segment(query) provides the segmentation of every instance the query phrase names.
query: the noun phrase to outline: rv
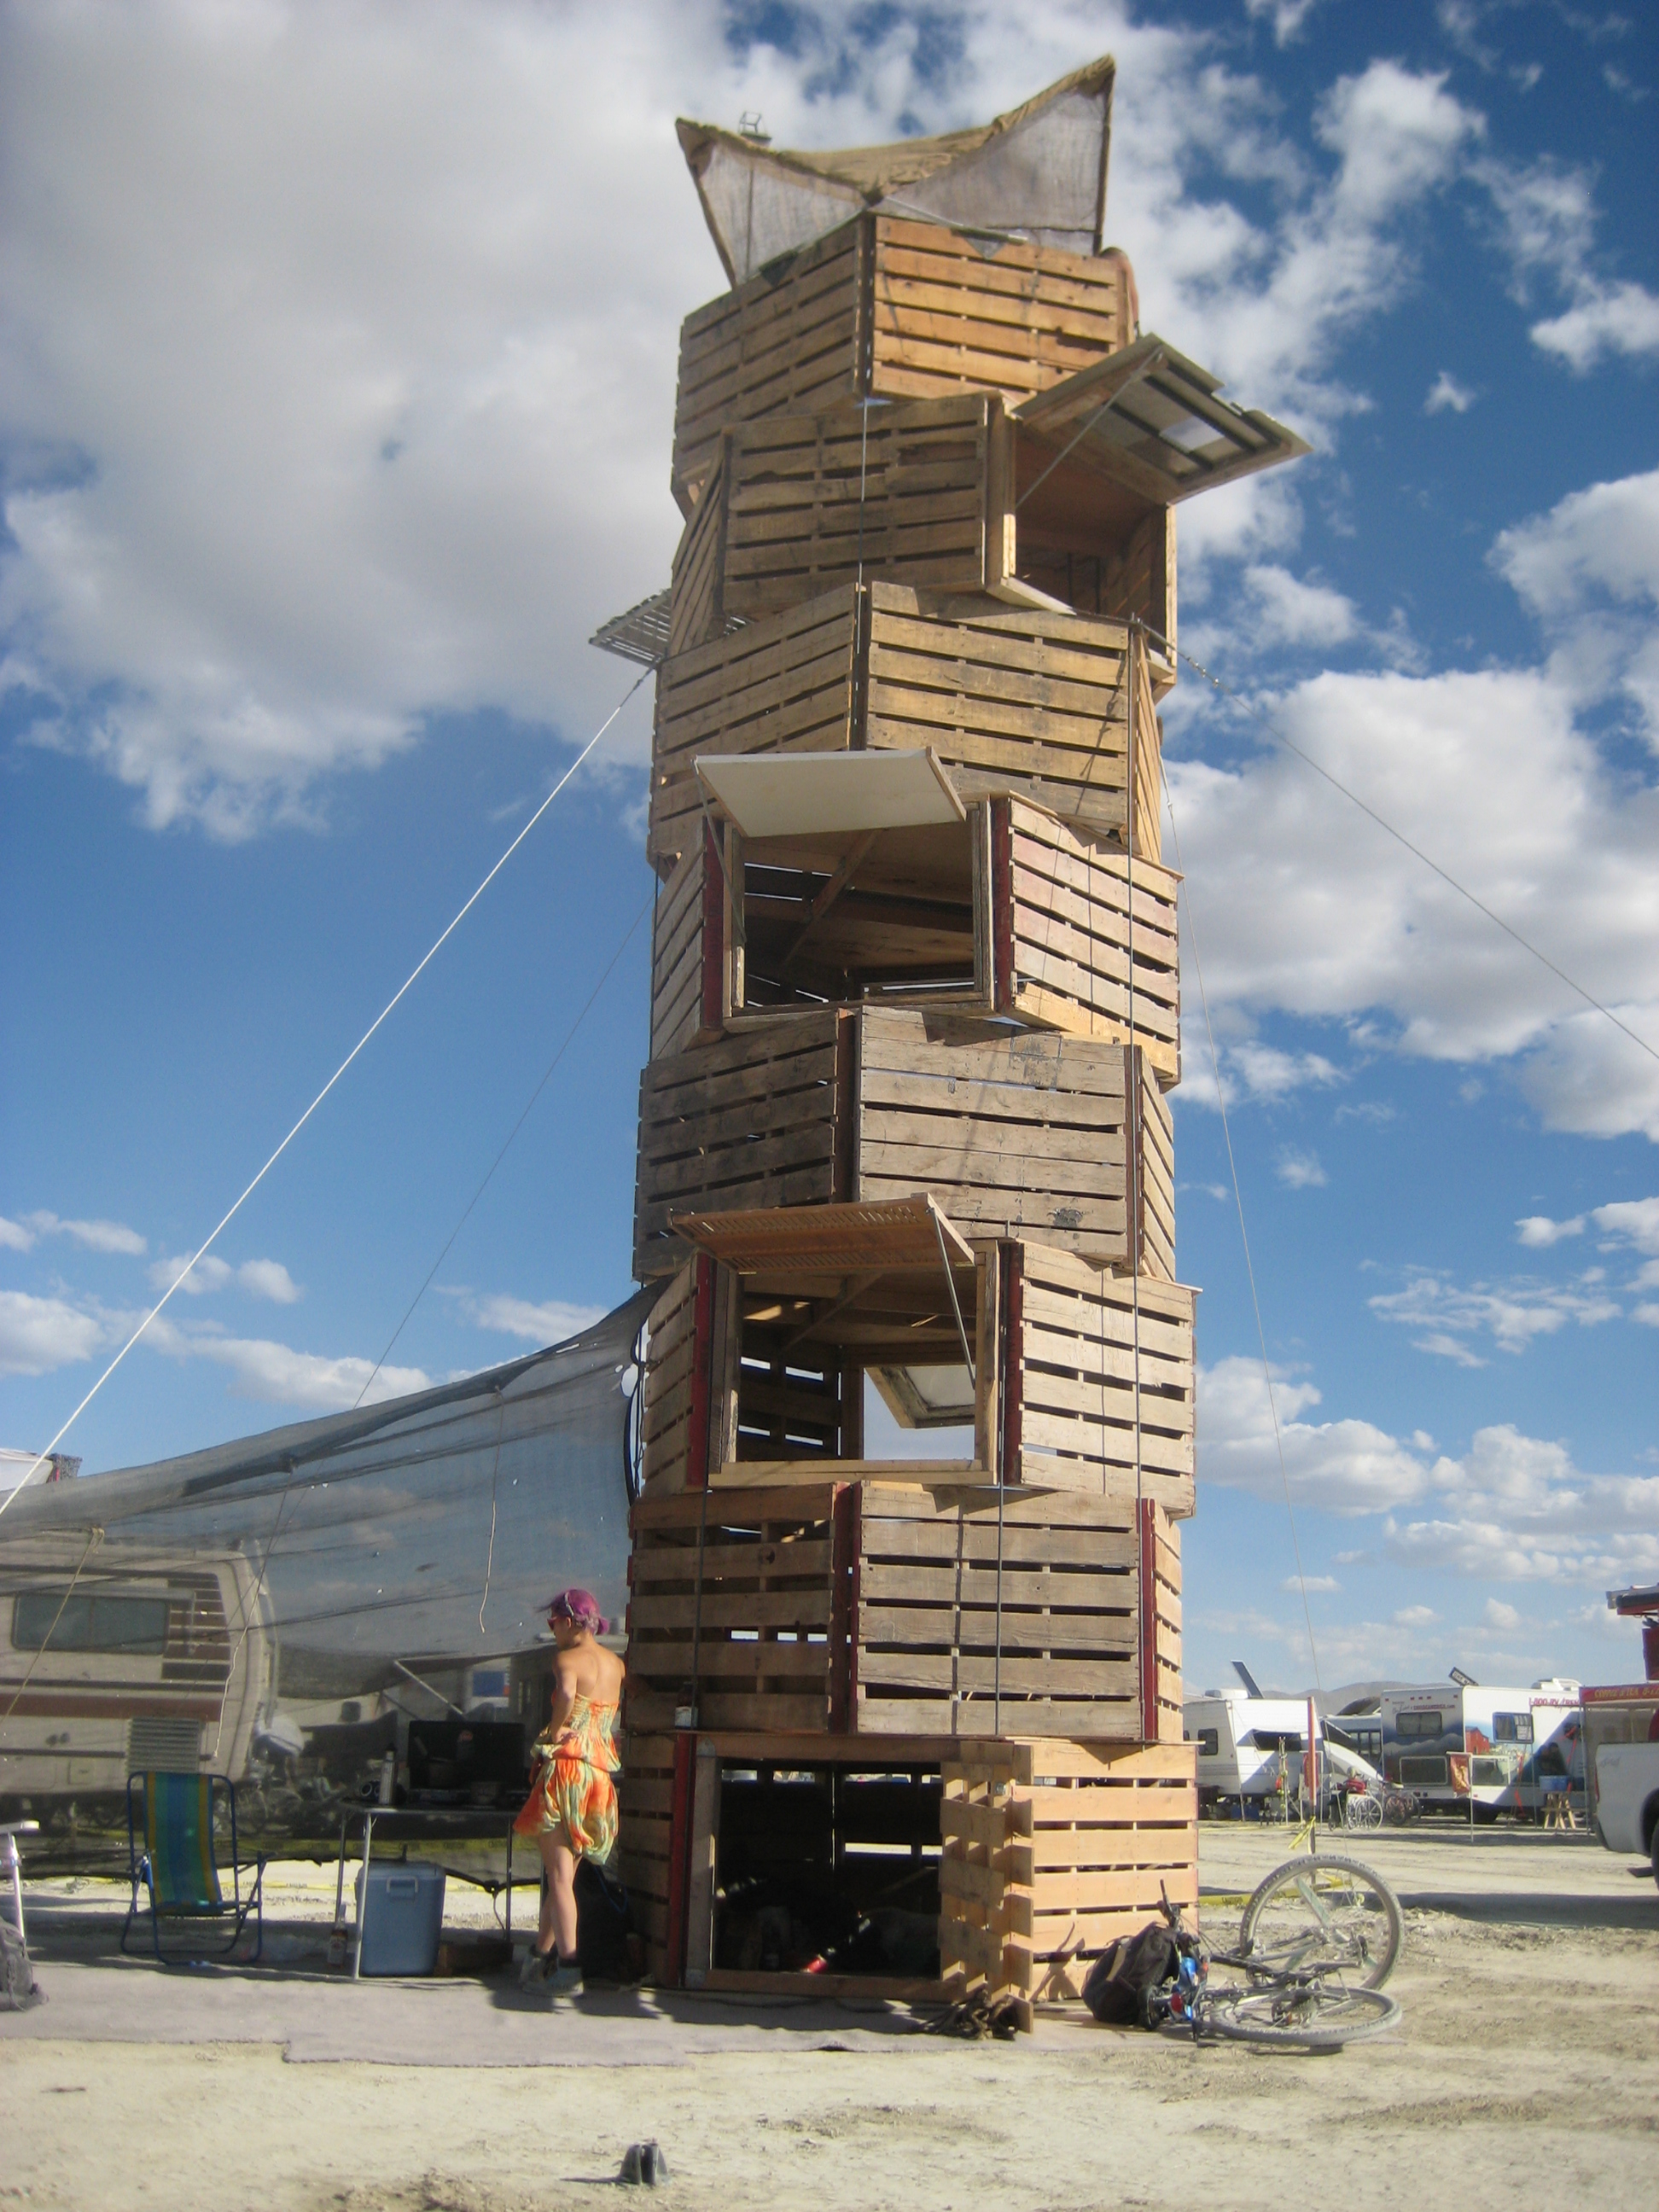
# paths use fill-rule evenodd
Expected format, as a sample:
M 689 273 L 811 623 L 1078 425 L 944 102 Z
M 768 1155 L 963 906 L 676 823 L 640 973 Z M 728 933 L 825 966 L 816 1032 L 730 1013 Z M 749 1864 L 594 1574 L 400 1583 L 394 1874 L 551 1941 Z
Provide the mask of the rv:
M 1200 1808 L 1263 1807 L 1272 1800 L 1296 1802 L 1300 1796 L 1309 1705 L 1305 1698 L 1273 1698 L 1243 1689 L 1206 1692 L 1183 1703 L 1183 1738 L 1195 1745 Z M 1315 1743 L 1322 1742 L 1323 1726 L 1315 1715 Z
M 1564 1789 L 1583 1796 L 1584 1773 L 1580 1691 L 1577 1682 L 1548 1679 L 1525 1688 L 1487 1686 L 1455 1678 L 1443 1685 L 1394 1689 L 1379 1694 L 1373 1725 L 1380 1730 L 1381 1764 L 1388 1782 L 1417 1792 L 1429 1805 L 1493 1818 L 1501 1811 L 1535 1814 Z M 1367 1725 L 1367 1719 L 1343 1717 L 1339 1723 L 1346 1734 Z
M 88 1552 L 83 1536 L 53 1534 L 7 1545 L 0 1581 L 0 1820 L 66 1802 L 119 1798 L 130 1771 L 155 1768 L 243 1778 L 258 1717 L 272 1692 L 275 1650 L 253 1565 L 240 1551 L 170 1553 L 113 1546 Z

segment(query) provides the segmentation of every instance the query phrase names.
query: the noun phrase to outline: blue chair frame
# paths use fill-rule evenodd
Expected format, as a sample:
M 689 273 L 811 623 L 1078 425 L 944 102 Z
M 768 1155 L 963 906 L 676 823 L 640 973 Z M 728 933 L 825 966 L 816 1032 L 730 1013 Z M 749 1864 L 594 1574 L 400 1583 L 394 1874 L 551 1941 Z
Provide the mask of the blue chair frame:
M 131 1901 L 119 1944 L 125 1954 L 139 1905 L 140 1886 L 147 1891 L 155 1957 L 164 1959 L 161 1934 L 162 1922 L 231 1922 L 229 1940 L 213 1950 L 175 1953 L 179 1957 L 229 1957 L 253 1917 L 257 1940 L 249 1963 L 258 1963 L 263 1953 L 263 1875 L 267 1861 L 263 1856 L 244 1860 L 240 1852 L 234 1785 L 225 1777 L 149 1771 L 129 1775 L 126 1791 Z M 214 1847 L 213 1808 L 221 1794 L 229 1802 L 233 1899 L 224 1900 Z M 200 1815 L 192 1826 L 181 1824 L 170 1832 L 161 1830 L 164 1810 L 157 1808 L 157 1799 L 183 1805 L 193 1795 Z M 245 1900 L 241 1893 L 240 1873 L 251 1869 L 255 1878 Z M 135 1815 L 135 1791 L 145 1808 L 142 1829 Z M 181 1860 L 195 1877 L 194 1883 L 179 1878 Z M 156 1845 L 151 1848 L 152 1808 L 158 1829 Z

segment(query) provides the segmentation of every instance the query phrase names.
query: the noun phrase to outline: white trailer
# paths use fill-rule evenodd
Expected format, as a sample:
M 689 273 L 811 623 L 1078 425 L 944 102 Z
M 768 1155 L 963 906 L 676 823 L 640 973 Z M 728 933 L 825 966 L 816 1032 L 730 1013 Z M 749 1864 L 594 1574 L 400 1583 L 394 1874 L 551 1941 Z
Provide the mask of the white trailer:
M 75 1799 L 116 1797 L 131 1771 L 155 1766 L 243 1778 L 256 1726 L 271 1702 L 276 1648 L 253 1565 L 239 1551 L 174 1553 L 112 1545 L 90 1551 L 79 1534 L 24 1539 L 9 1546 L 0 1572 L 0 1818 L 21 1808 L 40 1814 Z
M 1242 1689 L 1207 1692 L 1183 1703 L 1183 1738 L 1195 1745 L 1200 1805 L 1212 1807 L 1224 1801 L 1259 1805 L 1273 1798 L 1297 1798 L 1301 1790 L 1309 1710 L 1307 1699 L 1265 1698 Z M 1316 1746 L 1323 1743 L 1323 1726 L 1316 1713 L 1314 1727 Z

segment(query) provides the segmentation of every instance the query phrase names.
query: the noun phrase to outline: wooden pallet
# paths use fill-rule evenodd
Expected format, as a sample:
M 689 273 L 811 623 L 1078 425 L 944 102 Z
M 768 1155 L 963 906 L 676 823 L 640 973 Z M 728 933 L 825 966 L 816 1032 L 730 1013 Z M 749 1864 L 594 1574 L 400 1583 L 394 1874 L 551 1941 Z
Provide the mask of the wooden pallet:
M 1005 1479 L 1108 1495 L 1139 1494 L 1153 1498 L 1174 1518 L 1189 1517 L 1195 1507 L 1194 1290 L 1143 1275 L 1137 1280 L 1090 1267 L 1066 1252 L 1027 1241 L 1016 1247 L 1004 1302 L 1007 1337 L 1003 1395 Z
M 949 988 L 930 975 L 914 998 L 965 1015 L 998 1015 L 1071 1035 L 1139 1043 L 1164 1089 L 1180 1080 L 1180 980 L 1176 876 L 1156 864 L 1077 836 L 1050 812 L 1024 799 L 978 801 L 959 830 L 934 830 L 936 841 L 955 836 L 971 902 L 972 975 Z M 779 904 L 778 885 L 788 868 L 801 870 L 802 901 L 821 884 L 836 853 L 804 849 L 797 839 L 749 841 L 723 824 L 723 856 L 708 830 L 672 872 L 659 896 L 653 923 L 652 1059 L 661 1058 L 781 1011 L 775 1000 L 748 999 L 751 938 Z M 868 848 L 842 906 L 868 901 L 871 919 L 854 918 L 823 963 L 800 976 L 801 1004 L 836 998 L 836 962 L 855 959 L 861 931 L 885 959 L 884 1003 L 900 1006 L 910 994 L 893 946 L 899 925 L 884 902 L 908 834 L 895 830 Z M 931 887 L 914 860 L 906 890 L 922 896 Z M 766 890 L 751 902 L 744 897 L 747 869 Z
M 693 313 L 682 325 L 672 470 L 674 494 L 689 514 L 714 465 L 720 432 L 729 424 L 773 414 L 808 412 L 867 396 L 915 399 L 991 389 L 1014 402 L 1048 388 L 1128 343 L 1133 335 L 1127 267 L 1115 257 L 1087 258 L 1010 240 L 992 249 L 937 225 L 865 214 Z
M 683 1866 L 684 1844 L 675 1834 L 677 1803 L 682 1838 L 689 1814 L 691 1745 L 669 1732 L 629 1728 L 621 1739 L 622 1771 L 617 1783 L 619 1825 L 614 1865 L 628 1891 L 636 1929 L 646 1944 L 648 1968 L 653 1978 L 664 1979 L 669 1954 L 671 1899 L 678 1920 L 684 1910 L 683 1873 L 676 1881 L 676 1856 Z
M 634 1263 L 642 1282 L 683 1265 L 684 1248 L 672 1231 L 674 1214 L 890 1199 L 927 1190 L 970 1240 L 1034 1236 L 1098 1262 L 1174 1274 L 1173 1146 L 1170 1109 L 1150 1066 L 1131 1046 L 895 1008 L 787 1013 L 748 1024 L 715 1043 L 650 1062 L 641 1075 Z
M 1021 1739 L 965 1747 L 944 1769 L 941 1948 L 943 1972 L 957 1992 L 1011 2001 L 1027 2009 L 1036 2002 L 1078 1997 L 1090 1963 L 1115 1938 L 1132 1934 L 1158 1917 L 1162 1893 L 1195 1917 L 1198 1894 L 1194 1747 L 1175 1741 L 1127 1748 L 1087 1741 Z
M 935 1490 L 890 1481 L 826 1481 L 735 1492 L 706 1492 L 642 1500 L 634 1508 L 627 1703 L 629 1727 L 650 1735 L 693 1711 L 702 1729 L 947 1740 L 1041 1730 L 1141 1742 L 1179 1726 L 1179 1551 L 1171 1526 L 1152 1501 Z
M 931 749 L 964 800 L 1014 793 L 1032 799 L 1089 839 L 1110 839 L 1153 862 L 1161 860 L 1158 778 L 1162 741 L 1147 654 L 1137 648 L 1138 678 L 1131 684 L 1129 629 L 1121 622 L 920 593 L 907 586 L 878 582 L 839 588 L 665 660 L 659 674 L 647 850 L 653 865 L 666 874 L 695 843 L 705 818 L 694 763 L 699 754 Z
M 1153 506 L 1084 464 L 1035 442 L 994 392 L 972 392 L 874 410 L 844 406 L 815 415 L 768 416 L 725 428 L 709 477 L 684 532 L 673 563 L 671 654 L 863 577 L 941 592 L 984 592 L 1018 605 L 1048 600 L 1092 616 L 1141 619 L 1158 636 L 1159 689 L 1173 683 L 1174 510 Z

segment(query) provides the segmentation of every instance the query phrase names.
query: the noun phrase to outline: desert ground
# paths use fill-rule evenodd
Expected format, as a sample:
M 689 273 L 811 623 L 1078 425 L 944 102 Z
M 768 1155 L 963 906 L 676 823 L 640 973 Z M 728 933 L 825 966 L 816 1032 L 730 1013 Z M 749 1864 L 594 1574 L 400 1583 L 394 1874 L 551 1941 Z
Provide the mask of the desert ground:
M 605 2201 L 629 2142 L 657 2138 L 672 2167 L 666 2192 L 688 2209 L 830 2202 L 842 2208 L 1126 2207 L 1199 2200 L 1240 2209 L 1297 2201 L 1355 2206 L 1652 2205 L 1659 2187 L 1659 1894 L 1650 1876 L 1582 1837 L 1443 1826 L 1366 1838 L 1357 1851 L 1390 1879 L 1407 1905 L 1406 1950 L 1391 1983 L 1405 2019 L 1389 2037 L 1322 2057 L 1181 2043 L 1057 2013 L 1014 2043 L 945 2040 L 896 2008 L 741 2003 L 601 1992 L 554 2014 L 481 1981 L 348 1984 L 321 1964 L 334 1893 L 332 1869 L 272 1869 L 265 1969 L 163 1967 L 114 1955 L 125 1886 L 58 1881 L 29 1885 L 30 1932 L 48 2002 L 0 2024 L 0 2205 L 203 2212 L 521 2212 Z M 1224 1941 L 1234 1898 L 1283 1856 L 1284 1832 L 1206 1824 L 1201 1837 L 1206 1932 Z M 448 1924 L 489 1924 L 489 1901 L 453 1885 Z

